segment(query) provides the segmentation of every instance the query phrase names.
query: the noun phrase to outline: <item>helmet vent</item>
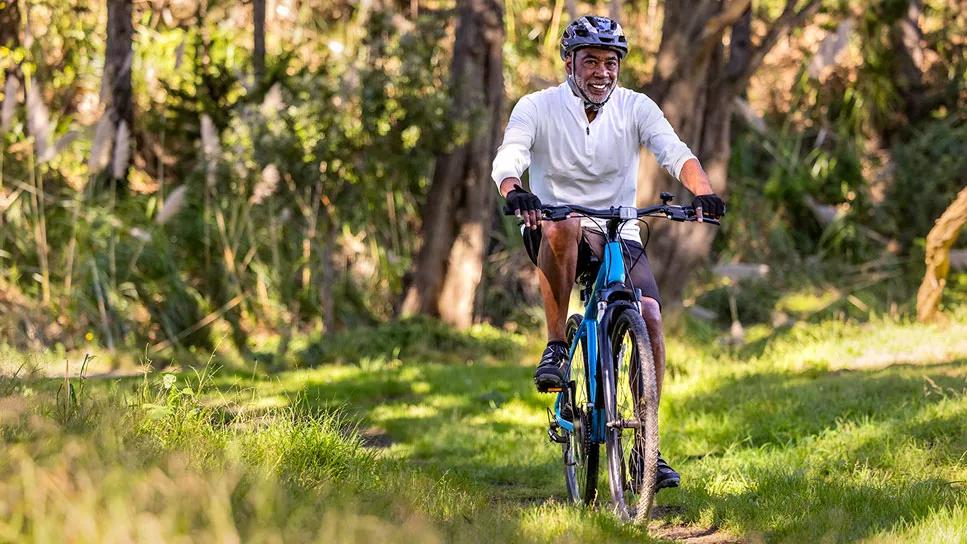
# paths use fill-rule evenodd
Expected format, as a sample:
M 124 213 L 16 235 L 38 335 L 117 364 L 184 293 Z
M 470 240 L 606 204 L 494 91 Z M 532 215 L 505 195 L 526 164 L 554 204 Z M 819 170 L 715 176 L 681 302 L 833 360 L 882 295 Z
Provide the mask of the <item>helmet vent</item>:
M 560 43 L 560 53 L 563 60 L 568 54 L 580 48 L 587 47 L 602 47 L 613 50 L 622 58 L 628 53 L 628 45 L 620 24 L 610 18 L 599 16 L 581 16 L 566 27 Z

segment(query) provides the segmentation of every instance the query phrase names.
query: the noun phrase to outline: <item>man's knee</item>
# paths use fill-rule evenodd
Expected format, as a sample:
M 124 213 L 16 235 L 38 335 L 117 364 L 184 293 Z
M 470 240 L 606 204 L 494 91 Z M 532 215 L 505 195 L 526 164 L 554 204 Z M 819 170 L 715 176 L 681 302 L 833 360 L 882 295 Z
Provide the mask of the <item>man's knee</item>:
M 661 320 L 660 305 L 657 300 L 650 297 L 641 297 L 641 305 L 642 315 L 647 324 L 651 327 L 661 327 Z
M 554 254 L 559 255 L 569 253 L 572 248 L 576 249 L 580 236 L 580 222 L 576 218 L 563 221 L 555 222 L 548 221 L 542 222 L 541 228 L 542 232 L 542 246 L 546 246 Z

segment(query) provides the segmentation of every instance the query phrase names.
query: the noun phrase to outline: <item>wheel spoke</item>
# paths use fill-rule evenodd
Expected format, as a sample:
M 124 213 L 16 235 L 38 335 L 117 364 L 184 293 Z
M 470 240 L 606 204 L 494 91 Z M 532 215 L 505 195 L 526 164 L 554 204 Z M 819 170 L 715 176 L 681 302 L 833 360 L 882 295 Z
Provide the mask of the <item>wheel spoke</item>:
M 657 402 L 653 360 L 650 343 L 642 318 L 637 312 L 625 310 L 615 317 L 610 334 L 612 360 L 605 364 L 605 388 L 606 400 L 609 404 L 607 444 L 612 497 L 616 512 L 623 518 L 643 521 L 647 518 L 653 496 L 654 468 L 657 461 Z
M 591 416 L 587 372 L 586 348 L 583 342 L 575 352 L 570 363 L 570 379 L 574 385 L 566 388 L 562 395 L 562 414 L 569 413 L 573 428 L 573 432 L 566 432 L 567 441 L 562 447 L 565 477 L 568 493 L 573 502 L 589 504 L 594 500 L 596 493 L 599 445 L 591 442 L 589 433 Z M 580 327 L 581 316 L 575 315 L 568 319 L 566 329 L 567 333 L 566 340 L 570 345 Z

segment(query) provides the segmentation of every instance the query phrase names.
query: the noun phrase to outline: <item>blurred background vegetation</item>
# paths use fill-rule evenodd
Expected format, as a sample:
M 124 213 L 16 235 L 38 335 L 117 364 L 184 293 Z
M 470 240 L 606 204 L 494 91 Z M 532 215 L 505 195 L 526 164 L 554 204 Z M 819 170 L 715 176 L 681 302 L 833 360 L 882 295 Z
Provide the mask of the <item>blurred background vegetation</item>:
M 707 266 L 689 285 L 667 291 L 698 315 L 728 323 L 780 323 L 822 311 L 867 318 L 872 314 L 913 315 L 916 288 L 923 276 L 923 238 L 967 181 L 967 10 L 956 0 L 693 2 L 456 1 L 226 0 L 0 0 L 0 69 L 3 79 L 0 161 L 0 341 L 17 350 L 131 349 L 162 361 L 182 350 L 210 351 L 222 336 L 241 355 L 281 361 L 292 355 L 294 338 L 386 322 L 406 313 L 405 294 L 427 274 L 433 206 L 427 195 L 464 148 L 470 163 L 489 165 L 495 145 L 485 123 L 459 109 L 499 77 L 503 95 L 486 101 L 501 127 L 517 98 L 561 81 L 563 69 L 555 44 L 573 13 L 613 13 L 620 18 L 634 48 L 622 71 L 622 85 L 676 100 L 675 82 L 695 66 L 684 53 L 672 73 L 656 73 L 656 59 L 670 51 L 678 9 L 696 9 L 697 32 L 712 32 L 708 85 L 719 60 L 726 74 L 751 42 L 751 59 L 727 81 L 729 93 L 710 91 L 694 105 L 723 103 L 726 146 L 710 149 L 689 115 L 676 122 L 729 200 L 729 218 L 712 244 Z M 540 319 L 534 273 L 519 246 L 515 223 L 499 215 L 488 168 L 465 169 L 468 187 L 484 187 L 485 219 L 469 279 L 469 308 L 451 323 L 489 322 L 508 328 L 537 325 Z M 967 297 L 967 279 L 955 263 L 944 305 L 958 305 Z M 449 249 L 466 230 L 460 215 L 475 207 L 466 199 L 452 205 Z M 822 293 L 803 308 L 778 293 L 789 287 Z M 411 311 L 440 316 L 448 295 L 442 301 L 411 305 Z M 500 62 L 485 81 L 473 68 L 483 57 Z M 642 202 L 656 201 L 656 190 L 643 179 Z M 650 258 L 660 262 L 667 249 L 656 244 Z M 445 251 L 436 266 L 453 266 Z

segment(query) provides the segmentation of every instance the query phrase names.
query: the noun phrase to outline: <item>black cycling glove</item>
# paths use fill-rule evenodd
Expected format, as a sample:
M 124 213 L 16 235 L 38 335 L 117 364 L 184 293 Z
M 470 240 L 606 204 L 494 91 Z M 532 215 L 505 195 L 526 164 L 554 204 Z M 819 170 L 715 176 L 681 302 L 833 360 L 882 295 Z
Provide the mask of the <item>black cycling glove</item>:
M 725 202 L 717 195 L 713 193 L 696 196 L 692 202 L 692 207 L 697 209 L 701 206 L 703 215 L 713 218 L 717 218 L 725 215 L 726 211 Z
M 515 213 L 518 209 L 522 212 L 530 211 L 534 210 L 539 211 L 542 205 L 540 199 L 532 193 L 525 190 L 518 185 L 514 189 L 507 194 L 506 199 L 507 204 L 506 208 L 511 213 Z

